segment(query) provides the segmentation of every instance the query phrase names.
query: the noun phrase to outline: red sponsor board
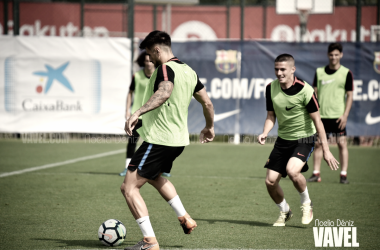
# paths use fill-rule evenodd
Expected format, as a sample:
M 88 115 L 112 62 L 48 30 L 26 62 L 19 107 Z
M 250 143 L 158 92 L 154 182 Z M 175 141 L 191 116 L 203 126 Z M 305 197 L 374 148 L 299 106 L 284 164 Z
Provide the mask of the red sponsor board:
M 227 33 L 228 22 L 227 17 L 227 8 L 223 6 L 172 6 L 169 25 L 167 20 L 168 16 L 164 7 L 158 5 L 156 17 L 156 28 L 162 30 L 170 29 L 174 39 L 198 39 L 209 40 L 229 38 L 240 39 L 240 33 L 241 11 L 239 6 L 230 6 L 229 19 L 229 37 Z M 21 2 L 20 7 L 20 35 L 72 36 L 80 36 L 80 5 L 75 3 L 39 3 Z M 263 28 L 266 23 L 265 38 L 274 41 L 300 41 L 299 34 L 299 15 L 277 15 L 274 6 L 266 7 L 266 19 L 264 23 L 264 10 L 261 6 L 247 6 L 244 11 L 244 39 L 263 39 Z M 334 8 L 334 14 L 317 14 L 309 16 L 307 27 L 306 41 L 312 42 L 351 41 L 356 41 L 356 6 L 340 6 Z M 84 11 L 84 30 L 85 36 L 127 36 L 128 19 L 127 12 L 128 6 L 121 4 L 85 4 Z M 153 5 L 135 5 L 135 35 L 142 38 L 153 29 Z M 370 41 L 370 33 L 371 25 L 376 25 L 377 8 L 372 6 L 366 6 L 362 8 L 361 33 L 361 41 Z M 9 18 L 8 27 L 12 34 L 12 4 L 8 3 L 8 14 Z M 0 4 L 0 33 L 4 34 L 3 5 Z

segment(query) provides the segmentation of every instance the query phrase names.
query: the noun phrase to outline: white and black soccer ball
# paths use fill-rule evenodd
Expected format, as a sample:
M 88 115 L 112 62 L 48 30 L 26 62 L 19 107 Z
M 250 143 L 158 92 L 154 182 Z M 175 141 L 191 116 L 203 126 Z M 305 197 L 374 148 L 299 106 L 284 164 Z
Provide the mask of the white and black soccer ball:
M 109 219 L 100 225 L 98 232 L 98 237 L 99 239 L 104 245 L 109 246 L 117 246 L 121 244 L 124 240 L 126 236 L 126 229 L 122 222 L 118 220 L 114 219 Z

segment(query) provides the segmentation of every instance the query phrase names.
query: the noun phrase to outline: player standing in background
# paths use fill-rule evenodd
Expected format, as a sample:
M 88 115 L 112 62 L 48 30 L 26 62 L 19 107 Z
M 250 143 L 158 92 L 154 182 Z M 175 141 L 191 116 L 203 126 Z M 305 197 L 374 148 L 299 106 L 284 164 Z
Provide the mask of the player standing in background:
M 149 219 L 148 210 L 144 201 L 140 194 L 140 188 L 147 182 L 157 189 L 160 194 L 174 210 L 185 233 L 190 234 L 198 226 L 186 211 L 172 183 L 167 179 L 160 176 L 162 172 L 170 173 L 173 162 L 183 151 L 185 146 L 189 144 L 189 135 L 187 126 L 188 112 L 188 107 L 193 96 L 202 105 L 206 123 L 205 128 L 201 131 L 200 138 L 202 143 L 213 141 L 214 135 L 214 112 L 212 103 L 209 98 L 203 85 L 194 71 L 187 65 L 174 56 L 171 49 L 171 38 L 167 33 L 160 31 L 152 31 L 140 44 L 140 49 L 145 49 L 151 60 L 157 68 L 151 77 L 150 82 L 145 92 L 143 100 L 144 105 L 133 114 L 126 122 L 125 130 L 130 136 L 139 118 L 143 113 L 143 126 L 138 131 L 144 141 L 134 155 L 129 165 L 124 181 L 121 186 L 121 190 L 133 215 L 143 234 L 144 238 L 134 246 L 125 248 L 129 250 L 138 250 L 143 249 L 158 250 L 159 246 Z
M 127 96 L 126 105 L 126 111 L 125 116 L 126 120 L 137 110 L 142 106 L 142 102 L 145 89 L 149 82 L 151 76 L 155 70 L 154 64 L 150 61 L 149 57 L 144 50 L 139 56 L 136 61 L 139 66 L 144 68 L 134 74 L 132 81 L 130 85 L 129 92 Z M 125 176 L 127 172 L 128 166 L 134 154 L 136 149 L 136 145 L 139 138 L 139 135 L 137 131 L 142 125 L 142 119 L 143 118 L 139 117 L 138 121 L 132 132 L 132 136 L 129 136 L 128 141 L 126 155 L 126 163 L 124 171 L 119 174 L 121 176 Z M 133 98 L 133 104 L 131 108 L 132 100 Z
M 349 156 L 347 146 L 346 133 L 346 125 L 350 110 L 352 106 L 353 98 L 353 74 L 349 69 L 340 64 L 340 61 L 343 56 L 343 49 L 341 43 L 331 43 L 328 48 L 329 65 L 317 69 L 315 75 L 313 85 L 321 106 L 320 111 L 322 122 L 328 138 L 330 137 L 330 133 L 335 136 L 339 150 L 339 155 L 341 166 L 340 183 L 344 184 L 348 184 L 347 176 L 348 162 Z M 320 170 L 322 155 L 322 148 L 319 142 L 316 142 L 314 156 L 314 168 L 313 175 L 306 181 L 311 182 L 321 182 Z
M 257 137 L 260 144 L 264 145 L 268 134 L 273 127 L 277 117 L 278 123 L 278 136 L 273 149 L 265 166 L 267 168 L 266 183 L 267 189 L 269 194 L 280 210 L 280 216 L 273 226 L 285 226 L 286 222 L 293 216 L 292 212 L 284 197 L 284 193 L 279 184 L 281 177 L 285 178 L 287 174 L 300 195 L 303 214 L 302 219 L 302 224 L 309 224 L 313 218 L 313 205 L 310 199 L 305 178 L 301 173 L 308 170 L 307 161 L 313 151 L 316 130 L 322 140 L 323 155 L 326 161 L 332 170 L 336 170 L 338 163 L 329 150 L 325 133 L 319 113 L 319 106 L 312 87 L 302 80 L 294 76 L 295 69 L 295 62 L 293 56 L 286 54 L 281 54 L 275 60 L 275 72 L 277 79 L 266 87 L 267 116 L 262 134 Z

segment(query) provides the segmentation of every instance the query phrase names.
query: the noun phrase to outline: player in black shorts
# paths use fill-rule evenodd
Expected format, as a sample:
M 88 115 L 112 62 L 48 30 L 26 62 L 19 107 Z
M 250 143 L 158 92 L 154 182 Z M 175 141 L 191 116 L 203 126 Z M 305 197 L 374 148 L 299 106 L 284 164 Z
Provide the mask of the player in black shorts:
M 159 250 L 159 246 L 149 218 L 148 210 L 140 193 L 140 188 L 147 182 L 153 186 L 174 210 L 185 234 L 190 234 L 197 225 L 185 209 L 172 183 L 161 176 L 162 172 L 170 173 L 173 162 L 183 151 L 185 146 L 189 144 L 189 136 L 187 127 L 188 109 L 192 97 L 201 103 L 206 122 L 205 128 L 201 131 L 200 138 L 202 143 L 213 141 L 214 135 L 214 115 L 213 106 L 203 85 L 194 70 L 174 56 L 171 49 L 171 39 L 167 33 L 160 31 L 153 31 L 142 41 L 140 48 L 145 49 L 151 60 L 156 65 L 156 70 L 151 77 L 144 95 L 143 104 L 127 121 L 125 125 L 125 131 L 130 135 L 140 116 L 143 115 L 143 127 L 137 130 L 144 141 L 134 155 L 128 167 L 127 173 L 121 187 L 121 191 L 125 198 L 130 210 L 141 230 L 144 238 L 134 246 L 125 248 L 128 250 Z
M 332 170 L 337 169 L 338 163 L 329 150 L 325 133 L 319 114 L 319 106 L 312 87 L 304 81 L 294 76 L 295 69 L 295 62 L 293 57 L 288 54 L 281 54 L 275 60 L 275 73 L 278 78 L 271 83 L 266 87 L 267 116 L 262 134 L 257 137 L 260 144 L 265 144 L 266 137 L 278 119 L 278 136 L 273 149 L 265 165 L 267 169 L 266 181 L 266 186 L 269 194 L 280 210 L 280 216 L 272 226 L 285 226 L 286 222 L 292 218 L 293 214 L 289 206 L 284 197 L 284 193 L 279 184 L 281 178 L 288 176 L 299 193 L 301 199 L 302 219 L 302 224 L 309 224 L 313 218 L 313 204 L 310 199 L 305 178 L 301 173 L 308 170 L 307 161 L 313 151 L 315 138 L 316 131 L 322 139 L 322 144 L 324 151 L 324 156 L 326 161 Z
M 331 43 L 328 48 L 329 65 L 317 69 L 314 78 L 313 86 L 321 105 L 320 111 L 323 124 L 328 138 L 332 135 L 336 140 L 338 147 L 341 166 L 340 183 L 348 185 L 347 174 L 349 154 L 348 153 L 346 135 L 347 135 L 346 126 L 347 121 L 353 100 L 353 74 L 349 69 L 340 64 L 340 61 L 343 56 L 343 49 L 341 43 Z M 320 170 L 322 155 L 322 148 L 319 142 L 316 142 L 314 156 L 314 168 L 313 175 L 306 181 L 311 182 L 321 182 Z

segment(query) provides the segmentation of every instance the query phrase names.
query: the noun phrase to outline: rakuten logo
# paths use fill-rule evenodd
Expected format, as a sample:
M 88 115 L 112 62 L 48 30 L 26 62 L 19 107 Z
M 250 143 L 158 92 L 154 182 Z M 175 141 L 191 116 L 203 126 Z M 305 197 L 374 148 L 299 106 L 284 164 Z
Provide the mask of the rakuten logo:
M 325 27 L 325 29 L 319 29 L 307 30 L 306 34 L 303 40 L 306 42 L 317 42 L 315 41 L 323 42 L 348 41 L 349 37 L 351 42 L 356 42 L 356 31 L 354 30 L 349 31 L 342 29 L 337 29 L 333 30 L 332 26 L 328 24 Z M 300 27 L 295 25 L 294 29 L 287 25 L 278 25 L 273 28 L 271 35 L 271 40 L 274 41 L 299 42 L 301 41 L 300 34 Z M 372 33 L 363 26 L 361 26 L 361 35 L 360 39 L 363 43 L 363 41 L 370 41 L 365 39 L 370 38 Z
M 71 22 L 69 22 L 65 25 L 58 27 L 54 25 L 41 25 L 41 20 L 35 20 L 34 24 L 25 24 L 21 26 L 19 30 L 20 35 L 27 36 L 56 36 L 56 35 L 69 37 L 76 36 L 80 36 L 80 27 L 76 26 Z M 109 32 L 107 28 L 102 26 L 92 28 L 85 26 L 83 31 L 85 37 L 109 37 Z M 9 34 L 12 35 L 13 33 L 13 21 L 9 19 L 8 24 Z M 0 34 L 3 34 L 3 25 L 4 24 L 0 23 Z

